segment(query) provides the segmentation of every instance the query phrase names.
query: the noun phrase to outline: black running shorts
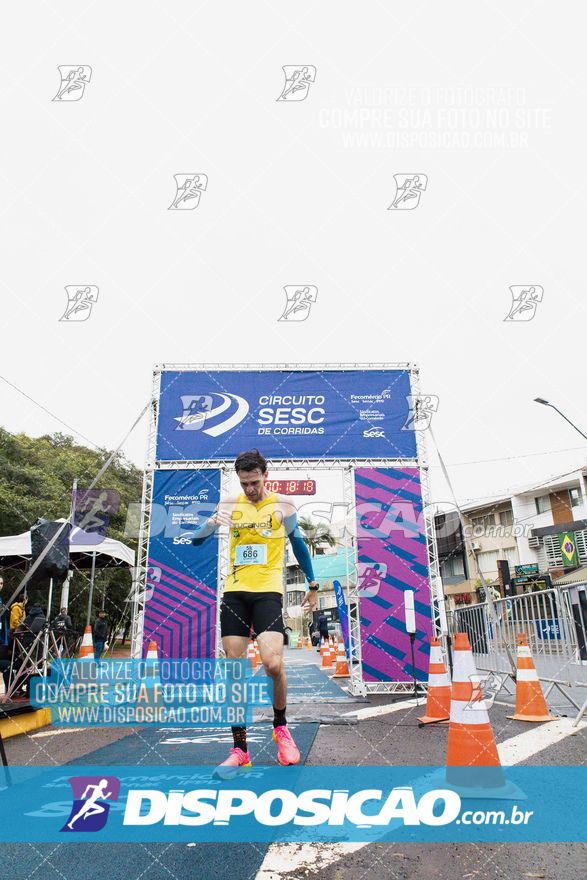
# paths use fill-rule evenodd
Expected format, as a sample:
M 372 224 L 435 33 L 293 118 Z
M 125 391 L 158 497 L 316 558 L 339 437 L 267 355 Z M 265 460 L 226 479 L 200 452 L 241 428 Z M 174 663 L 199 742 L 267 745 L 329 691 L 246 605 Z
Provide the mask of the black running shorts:
M 222 637 L 229 636 L 236 636 L 249 637 L 252 624 L 255 635 L 265 632 L 277 632 L 285 635 L 282 612 L 282 597 L 280 593 L 270 592 L 228 591 L 223 597 L 220 617 Z

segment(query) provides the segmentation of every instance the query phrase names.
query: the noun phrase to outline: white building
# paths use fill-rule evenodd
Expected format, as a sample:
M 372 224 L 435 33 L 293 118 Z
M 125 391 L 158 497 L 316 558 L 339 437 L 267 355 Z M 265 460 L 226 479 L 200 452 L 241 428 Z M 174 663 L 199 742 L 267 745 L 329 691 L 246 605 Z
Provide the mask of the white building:
M 517 488 L 510 493 L 467 503 L 461 506 L 473 552 L 467 546 L 466 559 L 469 577 L 462 585 L 472 594 L 481 572 L 487 582 L 498 578 L 498 560 L 508 561 L 511 575 L 515 578 L 515 565 L 537 564 L 540 575 L 560 576 L 573 568 L 563 556 L 559 536 L 569 535 L 576 545 L 578 557 L 577 564 L 587 563 L 587 492 L 585 480 L 587 469 L 580 469 L 542 482 Z M 457 586 L 451 588 L 451 592 L 457 592 Z

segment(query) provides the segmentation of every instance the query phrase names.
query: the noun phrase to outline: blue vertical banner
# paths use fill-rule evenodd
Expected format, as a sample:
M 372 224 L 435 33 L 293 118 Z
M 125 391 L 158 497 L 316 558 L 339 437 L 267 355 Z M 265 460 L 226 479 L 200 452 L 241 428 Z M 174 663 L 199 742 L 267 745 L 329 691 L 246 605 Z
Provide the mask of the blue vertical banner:
M 339 618 L 343 637 L 347 658 L 350 662 L 350 647 L 349 640 L 348 617 L 347 607 L 342 585 L 341 582 L 335 579 L 333 583 L 337 604 L 339 614 Z
M 156 642 L 160 657 L 212 657 L 215 653 L 215 631 L 217 596 L 218 542 L 215 535 L 196 548 L 190 542 L 195 528 L 212 514 L 220 498 L 220 470 L 157 470 L 155 478 L 148 553 L 150 572 L 144 622 L 144 653 L 151 639 Z

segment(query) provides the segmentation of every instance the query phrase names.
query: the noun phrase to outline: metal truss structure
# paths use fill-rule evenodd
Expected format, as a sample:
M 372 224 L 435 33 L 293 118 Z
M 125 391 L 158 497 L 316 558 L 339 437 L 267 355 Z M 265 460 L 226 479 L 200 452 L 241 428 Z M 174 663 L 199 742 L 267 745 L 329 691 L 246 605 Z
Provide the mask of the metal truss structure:
M 221 533 L 218 537 L 218 573 L 217 577 L 218 591 L 218 598 L 220 601 L 221 596 L 220 591 L 220 585 L 224 584 L 229 572 L 230 562 L 230 543 L 228 533 L 224 535 Z M 222 498 L 229 494 L 230 475 L 230 467 L 227 462 L 221 469 L 221 478 L 220 497 Z M 220 621 L 220 614 L 221 602 L 217 601 L 216 608 L 216 657 L 221 656 L 222 651 Z
M 354 473 L 357 468 L 381 468 L 414 467 L 420 471 L 429 572 L 436 584 L 440 581 L 433 518 L 429 501 L 429 479 L 424 430 L 416 428 L 417 458 L 338 458 L 270 459 L 269 464 L 272 471 L 302 470 L 342 470 L 345 513 L 346 591 L 350 649 L 349 666 L 350 675 L 349 692 L 354 695 L 374 693 L 414 694 L 414 682 L 381 681 L 363 682 L 361 648 L 361 622 L 357 570 L 352 561 L 356 556 L 355 517 L 350 517 L 355 505 Z M 221 497 L 228 494 L 229 478 L 235 459 L 193 460 L 156 460 L 156 446 L 161 372 L 170 370 L 179 371 L 207 372 L 256 370 L 262 372 L 273 370 L 294 371 L 402 370 L 409 371 L 412 397 L 419 394 L 419 373 L 415 364 L 406 362 L 393 364 L 164 364 L 155 367 L 142 501 L 142 511 L 138 554 L 137 589 L 133 591 L 132 636 L 131 657 L 141 657 L 148 565 L 148 540 L 151 517 L 154 477 L 156 470 L 219 470 L 221 474 Z M 218 540 L 218 586 L 225 580 L 229 566 L 229 540 L 225 537 Z M 219 602 L 217 602 L 216 638 L 217 654 L 220 649 Z M 433 605 L 434 633 L 440 632 L 440 624 Z M 418 687 L 424 694 L 427 684 L 418 682 Z
M 228 371 L 232 372 L 255 371 L 261 372 L 274 371 L 301 372 L 318 371 L 316 372 L 358 370 L 362 371 L 373 370 L 390 370 L 397 371 L 402 370 L 417 374 L 418 366 L 412 362 L 352 364 L 346 363 L 331 363 L 327 364 L 319 363 L 302 364 L 296 363 L 250 363 L 238 364 L 228 363 L 206 364 L 184 364 L 166 363 L 155 366 L 155 372 L 171 371 L 210 372 Z
M 329 470 L 351 466 L 371 468 L 384 467 L 418 467 L 418 460 L 414 458 L 372 458 L 343 459 L 335 458 L 321 458 L 319 459 L 269 459 L 272 470 Z M 184 470 L 203 469 L 216 470 L 222 468 L 231 468 L 234 464 L 235 459 L 191 460 L 169 460 L 157 462 L 156 470 Z
M 156 447 L 160 383 L 161 372 L 157 368 L 154 372 L 146 453 L 146 463 L 143 481 L 141 504 L 141 518 L 138 543 L 137 566 L 133 579 L 133 585 L 131 595 L 131 657 L 140 659 L 142 655 L 145 605 L 147 590 L 148 556 L 148 548 L 151 520 L 154 477 L 156 466 Z

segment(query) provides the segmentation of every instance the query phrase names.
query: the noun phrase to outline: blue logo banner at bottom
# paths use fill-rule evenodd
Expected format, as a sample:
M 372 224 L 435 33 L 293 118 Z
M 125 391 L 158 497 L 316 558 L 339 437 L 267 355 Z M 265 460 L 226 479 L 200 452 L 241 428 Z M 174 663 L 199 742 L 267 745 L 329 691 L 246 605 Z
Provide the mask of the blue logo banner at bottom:
M 569 808 L 583 802 L 587 783 L 587 767 L 486 767 L 464 768 L 364 766 L 358 767 L 254 767 L 229 779 L 217 778 L 211 766 L 166 766 L 8 767 L 0 777 L 0 839 L 4 841 L 53 842 L 306 842 L 467 841 L 526 842 L 535 841 L 587 841 L 583 810 Z

